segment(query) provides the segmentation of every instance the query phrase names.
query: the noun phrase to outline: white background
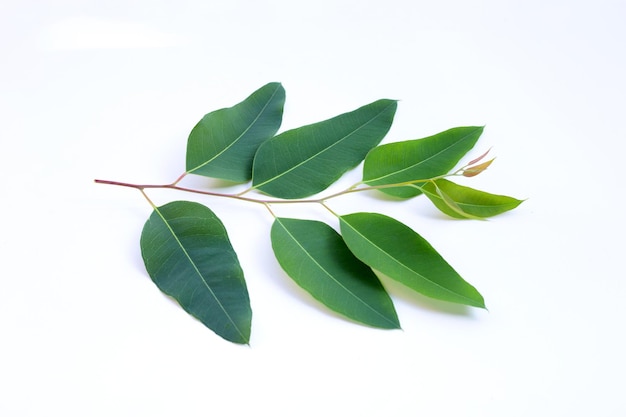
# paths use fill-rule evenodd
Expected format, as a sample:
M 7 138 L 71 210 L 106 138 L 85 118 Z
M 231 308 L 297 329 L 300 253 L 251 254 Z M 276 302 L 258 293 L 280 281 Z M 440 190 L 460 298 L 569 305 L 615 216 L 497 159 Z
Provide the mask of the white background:
M 625 304 L 623 163 L 626 137 L 626 3 L 622 1 L 267 1 L 30 1 L 0 2 L 0 216 L 0 416 L 358 416 L 625 416 Z M 271 218 L 263 208 L 229 200 L 201 199 L 223 219 L 245 271 L 254 311 L 251 347 L 234 345 L 219 338 L 158 291 L 145 272 L 139 250 L 139 234 L 151 209 L 136 190 L 93 184 L 95 178 L 162 184 L 173 180 L 183 171 L 186 140 L 191 127 L 207 112 L 237 103 L 271 80 L 282 82 L 288 94 L 282 130 L 321 120 L 381 98 L 401 99 L 387 142 L 423 137 L 458 125 L 487 125 L 472 157 L 491 147 L 497 161 L 486 173 L 468 182 L 477 188 L 529 199 L 516 210 L 487 222 L 455 221 L 439 215 L 424 198 L 396 204 L 367 194 L 334 200 L 331 207 L 343 213 L 366 210 L 391 214 L 424 235 L 485 297 L 489 311 L 461 308 L 428 301 L 396 285 L 389 285 L 404 330 L 382 331 L 353 324 L 319 307 L 280 270 L 268 244 Z M 333 220 L 324 210 L 280 207 L 279 215 Z M 195 196 L 156 191 L 149 194 L 157 204 Z M 344 186 L 360 179 L 358 169 L 342 180 Z M 211 181 L 190 178 L 186 185 L 207 186 Z

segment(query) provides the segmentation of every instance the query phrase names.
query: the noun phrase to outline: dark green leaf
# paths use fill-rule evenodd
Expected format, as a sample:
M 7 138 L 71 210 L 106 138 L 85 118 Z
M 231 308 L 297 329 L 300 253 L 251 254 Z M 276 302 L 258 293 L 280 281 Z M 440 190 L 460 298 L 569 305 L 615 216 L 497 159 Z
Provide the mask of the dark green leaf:
M 284 132 L 265 142 L 261 145 L 255 157 L 253 169 L 253 187 L 265 193 L 276 197 L 289 199 L 306 197 L 322 191 L 338 179 L 343 174 L 360 163 L 368 152 L 380 142 L 391 126 L 397 105 L 394 100 L 379 100 L 354 111 L 340 115 L 331 119 Z
M 427 296 L 441 300 L 485 308 L 483 298 L 477 290 L 463 279 L 437 252 L 424 238 L 402 223 L 390 217 L 374 213 L 356 213 L 340 217 L 341 233 L 347 245 L 354 255 L 375 270 Z
M 467 187 L 459 185 L 446 179 L 439 179 L 422 186 L 422 190 L 438 209 L 452 217 L 459 218 L 485 218 L 497 215 L 513 209 L 520 205 L 524 201 L 507 196 L 492 194 Z
M 356 321 L 379 328 L 399 328 L 399 323 L 392 301 L 372 270 L 354 257 L 336 231 L 324 223 L 317 221 L 282 218 L 276 218 L 271 230 L 272 246 L 277 259 L 283 269 L 296 283 L 329 308 Z
M 223 224 L 211 210 L 201 204 L 183 201 L 177 201 L 155 208 L 143 229 L 140 242 L 142 255 L 148 273 L 157 286 L 165 293 L 173 297 L 187 312 L 195 317 L 223 338 L 236 343 L 249 343 L 251 320 L 251 308 L 243 273 L 236 254 L 231 245 Z
M 378 185 L 388 185 L 430 179 L 448 173 L 475 144 L 482 133 L 484 127 L 456 127 L 426 138 L 386 144 L 373 149 L 366 157 L 363 169 L 363 181 L 371 186 Z M 409 198 L 422 194 L 418 187 L 407 186 L 380 189 L 385 193 L 402 198 Z
M 190 173 L 244 183 L 252 178 L 252 165 L 255 153 L 262 142 L 273 136 L 281 125 L 283 108 L 285 100 L 285 91 L 280 83 L 269 83 L 252 94 L 242 102 L 232 107 L 218 110 L 205 115 L 199 123 L 193 128 L 188 139 L 186 161 L 186 171 Z

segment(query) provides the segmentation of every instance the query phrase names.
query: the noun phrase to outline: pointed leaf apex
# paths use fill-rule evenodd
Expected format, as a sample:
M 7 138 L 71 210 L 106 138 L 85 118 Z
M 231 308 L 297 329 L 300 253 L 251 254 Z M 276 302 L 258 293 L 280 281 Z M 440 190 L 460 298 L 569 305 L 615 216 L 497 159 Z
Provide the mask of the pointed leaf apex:
M 490 152 L 492 148 L 490 147 L 488 150 L 481 155 L 475 159 L 469 162 L 466 166 L 470 166 L 480 161 Z

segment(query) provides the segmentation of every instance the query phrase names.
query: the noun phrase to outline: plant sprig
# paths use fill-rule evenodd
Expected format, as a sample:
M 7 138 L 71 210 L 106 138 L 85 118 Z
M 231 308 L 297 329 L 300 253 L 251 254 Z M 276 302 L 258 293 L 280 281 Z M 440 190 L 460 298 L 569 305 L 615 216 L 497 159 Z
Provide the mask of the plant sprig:
M 95 183 L 119 186 L 137 189 L 141 191 L 147 189 L 169 189 L 215 197 L 235 199 L 252 203 L 265 204 L 302 204 L 311 203 L 322 204 L 326 201 L 352 193 L 413 185 L 419 187 L 418 184 L 433 183 L 440 179 L 451 176 L 463 175 L 459 173 L 454 173 L 433 178 L 399 183 L 374 186 L 362 186 L 364 182 L 359 182 L 342 191 L 314 199 L 295 199 L 291 200 L 283 199 L 266 199 L 247 197 L 243 196 L 251 191 L 251 188 L 239 193 L 222 193 L 206 190 L 183 187 L 178 185 L 188 173 L 183 173 L 177 180 L 172 183 L 166 184 L 137 184 L 108 180 L 102 180 L 98 179 L 94 180 Z
M 382 99 L 330 119 L 276 134 L 282 122 L 285 93 L 281 83 L 268 83 L 235 106 L 208 113 L 192 130 L 187 141 L 186 171 L 170 184 L 136 184 L 106 180 L 94 180 L 98 183 L 138 189 L 154 209 L 144 227 L 140 241 L 142 255 L 148 274 L 160 289 L 177 300 L 181 307 L 226 340 L 246 344 L 250 341 L 252 313 L 243 271 L 223 223 L 208 207 L 195 202 L 176 201 L 157 207 L 146 194 L 147 189 L 169 189 L 215 197 L 234 199 L 265 206 L 272 215 L 271 244 L 277 260 L 287 275 L 325 306 L 356 322 L 378 328 L 399 328 L 400 324 L 391 298 L 379 279 L 383 276 L 395 280 L 420 293 L 439 300 L 485 308 L 483 296 L 458 274 L 422 236 L 396 219 L 377 213 L 358 212 L 344 215 L 335 213 L 326 202 L 330 200 L 363 191 L 381 192 L 404 200 L 424 194 L 441 211 L 454 218 L 483 219 L 516 208 L 522 201 L 511 197 L 492 194 L 456 184 L 449 179 L 456 176 L 473 177 L 488 169 L 494 159 L 482 163 L 488 152 L 453 171 L 462 158 L 475 145 L 484 127 L 458 127 L 424 138 L 379 145 L 392 125 L 397 105 L 395 100 Z M 275 204 L 313 204 L 321 205 L 338 219 L 340 232 L 322 222 L 276 216 L 270 207 Z M 240 193 L 225 193 L 181 186 L 181 182 L 190 174 L 222 179 L 250 186 Z M 347 189 L 318 196 L 362 161 L 363 179 Z

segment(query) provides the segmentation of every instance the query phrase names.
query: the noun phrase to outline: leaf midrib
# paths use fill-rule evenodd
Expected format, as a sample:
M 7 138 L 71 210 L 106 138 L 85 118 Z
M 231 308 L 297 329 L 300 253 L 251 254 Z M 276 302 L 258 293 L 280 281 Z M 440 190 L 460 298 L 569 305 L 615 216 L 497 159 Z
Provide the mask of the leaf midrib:
M 490 204 L 491 205 L 484 204 L 480 204 L 464 202 L 457 201 L 453 199 L 459 207 L 471 207 L 479 209 L 482 208 L 494 208 L 507 207 L 516 203 L 518 201 L 506 202 L 508 203 Z M 423 192 L 428 194 L 443 201 L 443 200 L 440 196 L 429 191 L 421 187 L 417 187 Z
M 475 132 L 474 130 L 463 137 L 449 146 L 432 155 L 425 159 L 420 161 L 417 163 L 407 167 L 374 179 L 369 179 L 364 182 L 371 183 L 382 180 L 388 177 L 399 174 L 403 172 L 408 170 L 413 169 L 448 151 L 452 148 L 460 144 Z
M 472 301 L 472 305 L 475 304 L 474 300 L 468 297 L 459 294 L 431 280 L 419 273 L 411 269 L 406 265 L 395 258 L 381 248 L 376 244 L 361 233 L 351 225 L 343 218 L 339 218 L 356 233 L 378 250 L 395 263 L 399 265 L 403 268 L 407 270 L 411 273 L 438 287 L 447 292 L 453 294 L 458 297 Z
M 154 207 L 155 212 L 157 213 L 164 223 L 190 263 L 202 282 L 208 290 L 217 303 L 221 310 L 237 331 L 243 340 L 246 341 L 248 340 L 246 336 L 242 333 L 238 326 L 223 305 L 210 286 L 209 286 L 201 272 L 172 228 L 167 220 L 160 211 L 158 207 Z M 187 216 L 188 218 L 192 218 L 192 216 Z M 201 220 L 203 218 L 197 218 Z
M 359 126 L 355 129 L 334 143 L 301 162 L 273 177 L 268 179 L 262 183 L 254 186 L 251 188 L 259 188 L 284 176 L 296 169 L 300 167 L 336 146 L 338 145 L 351 136 L 371 123 L 383 114 L 383 113 L 396 102 L 392 102 L 377 114 L 365 123 Z
M 457 204 L 461 207 L 467 207 L 480 208 L 495 208 L 506 207 L 513 204 L 515 203 L 506 203 L 490 205 L 485 205 L 473 204 L 469 203 L 457 202 Z
M 272 101 L 275 96 L 280 88 L 280 84 L 275 90 L 262 108 L 257 115 L 253 120 L 239 136 L 232 142 L 222 150 L 214 156 L 208 160 L 192 169 L 186 172 L 190 173 L 199 169 L 200 169 L 218 158 L 232 147 L 241 140 L 241 139 L 256 123 Z
M 355 299 L 364 305 L 369 309 L 382 318 L 386 321 L 392 324 L 397 327 L 397 323 L 392 321 L 380 312 L 371 306 L 338 281 L 320 264 L 316 261 L 314 257 L 310 255 L 308 251 L 302 246 L 296 238 L 278 218 L 275 220 L 280 224 L 283 229 L 296 244 L 317 267 L 323 272 L 333 281 L 342 288 Z

